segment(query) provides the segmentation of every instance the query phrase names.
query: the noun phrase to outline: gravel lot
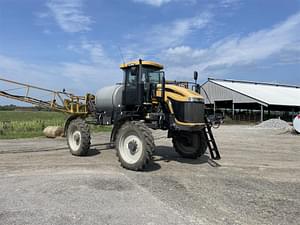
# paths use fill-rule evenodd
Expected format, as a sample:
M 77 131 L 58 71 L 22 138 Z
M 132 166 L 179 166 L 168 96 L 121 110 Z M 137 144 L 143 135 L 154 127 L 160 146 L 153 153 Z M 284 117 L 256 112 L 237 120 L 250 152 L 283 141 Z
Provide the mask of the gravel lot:
M 155 132 L 157 149 L 154 163 L 146 172 L 133 172 L 120 168 L 113 149 L 107 149 L 105 144 L 93 147 L 88 157 L 77 157 L 70 155 L 63 138 L 53 140 L 42 138 L 23 140 L 0 141 L 0 225 L 25 224 L 119 224 L 133 225 L 182 224 L 291 224 L 300 225 L 300 136 L 293 135 L 277 130 L 252 128 L 245 126 L 224 126 L 214 131 L 221 152 L 222 160 L 215 163 L 206 155 L 197 160 L 188 160 L 179 158 L 172 148 L 170 140 L 164 138 L 164 132 Z M 93 145 L 107 142 L 109 134 L 103 133 L 95 135 Z

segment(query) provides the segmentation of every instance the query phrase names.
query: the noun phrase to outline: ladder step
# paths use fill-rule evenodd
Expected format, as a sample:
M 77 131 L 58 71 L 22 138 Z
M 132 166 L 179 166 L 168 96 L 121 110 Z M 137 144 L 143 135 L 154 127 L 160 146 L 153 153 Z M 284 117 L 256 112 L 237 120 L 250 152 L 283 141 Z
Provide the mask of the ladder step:
M 207 144 L 210 152 L 211 158 L 215 160 L 219 160 L 221 158 L 220 155 L 217 145 L 213 136 L 213 134 L 211 130 L 211 124 L 207 123 L 205 129 L 205 133 L 207 141 Z

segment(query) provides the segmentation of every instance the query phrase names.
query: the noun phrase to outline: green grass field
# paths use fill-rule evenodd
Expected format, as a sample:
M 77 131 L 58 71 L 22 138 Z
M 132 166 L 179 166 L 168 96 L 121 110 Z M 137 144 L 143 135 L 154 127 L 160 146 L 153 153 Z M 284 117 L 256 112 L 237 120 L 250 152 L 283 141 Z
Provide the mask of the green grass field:
M 43 136 L 43 131 L 45 127 L 50 126 L 64 126 L 64 123 L 67 116 L 62 113 L 52 112 L 42 112 L 44 111 L 36 112 L 30 112 L 26 111 L 22 112 L 18 111 L 0 111 L 0 139 L 29 138 Z M 111 130 L 111 127 L 103 126 L 98 126 L 90 125 L 92 132 L 109 131 Z

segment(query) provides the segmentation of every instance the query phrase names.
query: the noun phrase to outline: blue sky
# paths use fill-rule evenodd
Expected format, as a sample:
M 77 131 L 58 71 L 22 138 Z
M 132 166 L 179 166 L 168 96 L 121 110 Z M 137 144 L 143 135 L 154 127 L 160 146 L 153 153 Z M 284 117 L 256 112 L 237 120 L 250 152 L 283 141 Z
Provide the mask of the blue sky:
M 60 89 L 65 88 L 76 93 L 94 92 L 101 87 L 121 81 L 123 73 L 118 69 L 121 62 L 120 49 L 126 61 L 139 58 L 158 61 L 164 64 L 168 79 L 191 80 L 195 69 L 199 72 L 201 83 L 209 77 L 278 82 L 300 85 L 300 0 L 96 0 L 0 0 L 0 76 L 6 78 L 34 84 L 49 88 Z

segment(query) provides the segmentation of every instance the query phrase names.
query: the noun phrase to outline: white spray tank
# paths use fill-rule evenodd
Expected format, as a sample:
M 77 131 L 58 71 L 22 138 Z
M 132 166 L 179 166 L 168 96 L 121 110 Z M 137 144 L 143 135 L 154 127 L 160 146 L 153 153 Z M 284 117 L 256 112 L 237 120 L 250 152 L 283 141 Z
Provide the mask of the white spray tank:
M 297 133 L 300 133 L 300 114 L 296 116 L 293 121 L 293 126 Z

